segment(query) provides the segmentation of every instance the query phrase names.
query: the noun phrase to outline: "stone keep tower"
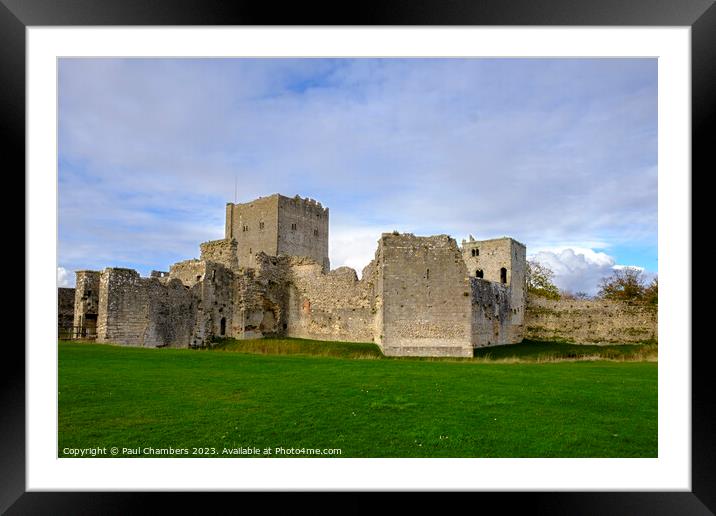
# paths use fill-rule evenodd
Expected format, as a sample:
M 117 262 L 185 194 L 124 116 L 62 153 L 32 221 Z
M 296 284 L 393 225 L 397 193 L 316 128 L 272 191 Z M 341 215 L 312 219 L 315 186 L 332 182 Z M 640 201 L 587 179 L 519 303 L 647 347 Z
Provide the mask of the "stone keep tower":
M 256 267 L 255 256 L 260 251 L 272 256 L 285 255 L 310 257 L 320 264 L 326 272 L 330 269 L 328 250 L 329 210 L 313 199 L 296 196 L 291 198 L 276 194 L 266 197 L 262 197 L 250 202 L 241 204 L 227 203 L 226 212 L 225 238 L 237 240 L 238 263 L 240 267 Z
M 522 325 L 524 317 L 525 294 L 526 256 L 526 245 L 508 237 L 478 241 L 470 237 L 469 241 L 462 240 L 462 250 L 463 258 L 467 266 L 469 276 L 503 284 L 509 289 L 510 303 L 513 308 L 512 323 L 518 325 Z

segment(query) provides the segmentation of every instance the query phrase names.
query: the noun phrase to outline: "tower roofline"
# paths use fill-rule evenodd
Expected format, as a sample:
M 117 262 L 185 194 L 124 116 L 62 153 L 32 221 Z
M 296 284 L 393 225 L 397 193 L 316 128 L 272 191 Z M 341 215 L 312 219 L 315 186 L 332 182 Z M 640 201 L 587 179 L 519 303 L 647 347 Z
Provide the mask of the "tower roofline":
M 469 247 L 478 245 L 482 243 L 491 242 L 495 242 L 509 240 L 521 246 L 526 248 L 526 245 L 514 238 L 505 236 L 506 237 L 501 237 L 489 239 L 476 240 L 470 241 L 463 239 L 462 244 Z
M 323 206 L 321 202 L 315 199 L 308 197 L 301 197 L 300 195 L 288 196 L 279 193 L 275 193 L 267 196 L 261 196 L 245 202 L 239 202 L 235 203 L 231 202 L 226 203 L 227 206 L 240 206 L 249 205 L 255 202 L 273 198 L 289 201 L 296 201 L 305 203 L 309 205 L 324 209 L 326 212 L 328 208 Z

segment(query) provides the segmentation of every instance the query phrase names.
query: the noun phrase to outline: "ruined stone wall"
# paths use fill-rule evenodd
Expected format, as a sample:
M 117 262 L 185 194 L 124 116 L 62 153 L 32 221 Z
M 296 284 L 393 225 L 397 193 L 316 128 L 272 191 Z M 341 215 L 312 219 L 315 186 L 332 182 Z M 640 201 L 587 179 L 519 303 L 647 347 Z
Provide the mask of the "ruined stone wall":
M 511 321 L 512 313 L 509 290 L 505 285 L 476 278 L 470 278 L 472 295 L 472 340 L 474 347 L 481 347 L 516 343 L 521 340 L 521 335 L 516 335 Z
M 328 254 L 329 210 L 316 201 L 298 197 L 290 198 L 278 195 L 278 250 L 277 254 L 310 257 L 322 266 L 326 272 L 330 269 Z
M 74 320 L 73 325 L 81 330 L 79 336 L 94 335 L 96 328 L 98 315 L 99 297 L 100 271 L 81 270 L 76 272 L 75 302 L 74 309 Z
M 274 304 L 267 308 L 267 297 L 266 280 L 257 279 L 256 268 L 243 269 L 235 276 L 234 294 L 235 304 L 234 302 L 233 324 L 230 336 L 238 339 L 247 338 L 261 338 L 265 331 L 267 335 L 276 332 L 278 312 L 276 313 Z M 257 256 L 263 257 L 267 255 L 261 253 Z M 269 316 L 268 311 L 272 311 Z
M 387 355 L 445 356 L 472 356 L 471 288 L 465 264 L 455 240 L 446 235 L 426 237 L 417 237 L 411 234 L 383 234 L 379 244 L 382 248 L 383 304 L 383 329 L 382 342 L 383 352 Z
M 169 273 L 169 277 L 178 279 L 186 286 L 192 287 L 203 279 L 206 271 L 205 262 L 195 259 L 179 262 L 171 266 Z
M 200 259 L 204 261 L 211 261 L 219 263 L 232 270 L 238 268 L 238 245 L 236 239 L 224 239 L 205 242 L 200 245 Z
M 287 309 L 288 315 L 286 335 L 293 337 L 354 342 L 373 342 L 374 338 L 376 309 L 375 276 L 370 271 L 359 281 L 353 268 L 343 267 L 325 273 L 321 264 L 309 259 L 294 258 L 290 263 Z
M 148 325 L 142 345 L 149 347 L 166 347 L 184 348 L 190 345 L 192 340 L 197 316 L 197 300 L 190 290 L 178 280 L 172 280 L 165 282 L 150 278 L 142 278 L 141 281 L 144 285 L 148 293 Z
M 256 268 L 241 269 L 236 276 L 235 291 L 235 316 L 239 333 L 236 338 L 259 338 L 263 336 L 271 336 L 284 335 L 287 327 L 288 273 L 289 269 L 288 264 L 289 257 L 281 257 L 269 256 L 264 253 L 257 253 L 256 258 Z
M 100 274 L 99 316 L 97 326 L 97 341 L 108 342 L 133 346 L 152 347 L 188 347 L 191 341 L 197 314 L 196 299 L 189 288 L 176 279 L 161 281 L 157 278 L 141 278 L 137 272 L 131 269 L 107 268 Z
M 61 337 L 71 337 L 70 332 L 74 324 L 75 288 L 66 288 L 58 287 L 58 330 Z
M 136 271 L 128 269 L 107 268 L 101 274 L 100 281 L 99 318 L 97 327 L 98 333 L 98 342 L 113 342 L 131 345 L 142 346 L 148 320 L 148 302 L 146 290 L 140 285 L 140 276 Z
M 278 193 L 270 196 L 257 199 L 248 203 L 238 204 L 228 203 L 226 209 L 226 218 L 225 239 L 234 238 L 237 242 L 238 257 L 239 267 L 256 267 L 255 256 L 260 251 L 272 256 L 278 255 L 278 244 L 279 212 L 278 208 L 279 197 Z
M 525 338 L 535 340 L 555 340 L 571 342 L 579 344 L 632 343 L 658 339 L 658 315 L 655 307 L 644 305 L 630 305 L 622 302 L 601 300 L 550 300 L 540 297 L 528 296 L 525 322 L 526 330 Z
M 236 326 L 235 315 L 235 276 L 233 272 L 218 262 L 200 262 L 203 267 L 202 280 L 194 286 L 194 295 L 199 298 L 196 301 L 196 322 L 191 339 L 191 346 L 196 347 L 207 345 L 213 337 L 238 337 L 239 330 Z

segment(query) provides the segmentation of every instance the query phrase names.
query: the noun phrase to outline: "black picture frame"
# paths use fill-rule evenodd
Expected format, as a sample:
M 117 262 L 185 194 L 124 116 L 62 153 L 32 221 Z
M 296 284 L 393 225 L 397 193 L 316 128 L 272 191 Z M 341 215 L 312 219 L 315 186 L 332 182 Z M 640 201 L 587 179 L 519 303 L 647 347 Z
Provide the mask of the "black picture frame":
M 361 2 L 352 9 L 337 1 L 327 8 L 324 4 L 287 3 L 279 8 L 270 3 L 210 0 L 0 0 L 0 109 L 2 125 L 8 129 L 2 141 L 5 166 L 25 170 L 25 29 L 30 26 L 183 25 L 410 25 L 679 26 L 691 26 L 692 60 L 692 171 L 716 171 L 711 150 L 716 119 L 716 9 L 713 0 L 557 0 L 453 0 Z M 499 503 L 501 513 L 526 504 L 531 512 L 555 514 L 709 514 L 716 511 L 716 425 L 714 419 L 716 401 L 710 375 L 709 342 L 692 343 L 692 492 L 476 493 L 482 507 Z M 6 346 L 1 366 L 0 445 L 0 511 L 9 514 L 105 514 L 146 512 L 152 501 L 179 506 L 184 512 L 207 507 L 206 498 L 217 493 L 113 493 L 25 492 L 25 349 Z M 222 493 L 219 498 L 242 497 L 242 505 L 248 504 L 247 493 Z M 32 308 L 27 306 L 25 324 Z

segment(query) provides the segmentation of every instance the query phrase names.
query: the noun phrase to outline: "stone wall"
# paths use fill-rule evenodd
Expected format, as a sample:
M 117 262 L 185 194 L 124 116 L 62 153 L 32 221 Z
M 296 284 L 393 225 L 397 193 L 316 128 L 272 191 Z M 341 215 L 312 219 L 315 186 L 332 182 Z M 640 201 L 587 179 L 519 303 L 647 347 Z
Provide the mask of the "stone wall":
M 191 339 L 190 346 L 199 347 L 206 345 L 214 337 L 237 337 L 239 333 L 235 319 L 235 276 L 233 272 L 218 262 L 200 262 L 202 268 L 202 280 L 193 287 L 192 292 L 196 299 L 196 322 Z
M 64 288 L 60 287 L 58 290 L 58 331 L 61 337 L 71 337 L 70 333 L 74 324 L 75 292 L 75 288 Z
M 310 257 L 322 266 L 324 271 L 328 271 L 330 267 L 328 255 L 329 211 L 316 201 L 311 199 L 303 199 L 298 196 L 291 198 L 278 195 L 278 250 L 277 254 L 282 255 Z
M 540 297 L 528 296 L 525 323 L 526 331 L 525 338 L 535 340 L 554 340 L 571 342 L 580 344 L 633 343 L 658 339 L 658 316 L 656 307 L 645 305 L 632 305 L 620 302 L 601 300 L 550 300 Z
M 100 276 L 99 315 L 97 326 L 97 341 L 144 347 L 187 347 L 191 342 L 197 315 L 197 306 L 196 299 L 190 288 L 177 279 L 162 281 L 157 278 L 141 278 L 135 270 L 117 268 L 106 268 Z
M 238 268 L 238 245 L 236 239 L 224 239 L 205 242 L 200 245 L 200 259 L 204 261 L 211 261 L 219 263 L 232 270 Z
M 205 262 L 195 259 L 179 262 L 171 266 L 169 273 L 169 277 L 172 279 L 178 279 L 185 285 L 191 287 L 203 280 L 206 271 Z
M 237 241 L 238 260 L 240 267 L 256 267 L 255 256 L 259 251 L 274 256 L 278 254 L 278 233 L 279 223 L 278 206 L 279 198 L 278 193 L 270 196 L 259 198 L 248 203 L 238 204 L 228 203 L 226 209 L 226 220 L 225 237 L 228 241 L 233 238 Z
M 417 237 L 411 234 L 396 234 L 384 233 L 380 239 L 383 298 L 383 332 L 381 340 L 384 355 L 444 356 L 472 356 L 471 289 L 465 263 L 455 240 L 446 235 L 426 237 Z
M 511 313 L 512 323 L 517 326 L 522 326 L 524 322 L 525 289 L 524 291 L 526 272 L 526 247 L 518 241 L 508 237 L 495 239 L 462 241 L 462 251 L 469 275 L 473 277 L 479 277 L 492 282 L 504 284 L 510 289 L 510 304 L 514 309 Z
M 370 273 L 359 281 L 354 270 L 344 266 L 324 274 L 322 265 L 310 259 L 293 258 L 290 264 L 287 307 L 287 325 L 285 332 L 287 336 L 325 340 L 336 340 L 352 342 L 374 342 L 375 301 L 374 276 Z
M 75 302 L 74 311 L 74 325 L 78 331 L 77 337 L 93 336 L 96 332 L 97 320 L 99 311 L 99 299 L 100 271 L 81 270 L 76 272 Z
M 510 303 L 510 289 L 504 285 L 477 278 L 471 277 L 472 305 L 472 341 L 475 347 L 481 347 L 517 343 L 522 340 L 522 327 L 515 328 L 512 322 L 514 311 Z

